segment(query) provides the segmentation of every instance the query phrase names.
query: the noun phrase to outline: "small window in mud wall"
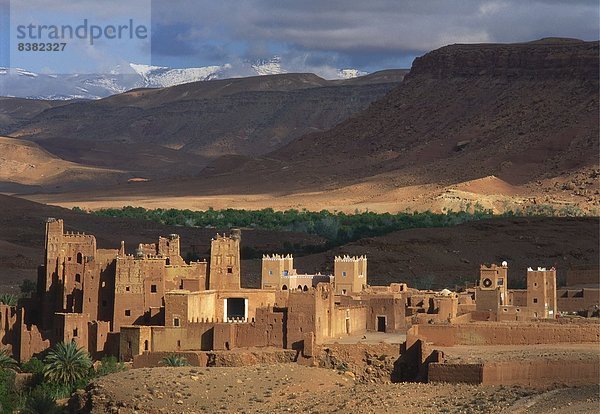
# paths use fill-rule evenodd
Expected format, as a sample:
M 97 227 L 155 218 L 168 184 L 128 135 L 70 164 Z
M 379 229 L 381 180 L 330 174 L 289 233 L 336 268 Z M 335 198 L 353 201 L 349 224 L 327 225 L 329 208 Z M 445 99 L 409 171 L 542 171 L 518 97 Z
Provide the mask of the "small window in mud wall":
M 342 274 L 343 277 L 346 277 L 347 275 L 346 271 L 343 271 Z
M 156 284 L 152 284 L 150 288 L 151 293 L 157 293 L 157 286 Z
M 78 337 L 78 330 L 79 329 L 75 328 L 73 330 L 73 337 Z
M 83 261 L 83 257 L 81 252 L 79 252 L 76 257 L 77 263 L 81 264 Z
M 81 281 L 81 276 L 78 272 L 75 276 L 75 282 L 80 283 Z
M 125 316 L 131 316 L 131 310 L 127 309 L 125 311 Z
M 145 340 L 144 343 L 144 350 L 147 351 L 149 350 L 149 344 L 148 340 Z
M 130 286 L 126 286 L 125 289 L 128 293 L 130 290 Z
M 175 327 L 179 327 L 180 325 L 180 319 L 176 317 L 175 319 L 174 317 L 173 324 Z
M 232 274 L 233 272 L 233 268 L 230 266 L 227 267 L 227 272 L 228 274 Z
M 533 303 L 538 303 L 538 299 L 537 298 L 533 298 Z

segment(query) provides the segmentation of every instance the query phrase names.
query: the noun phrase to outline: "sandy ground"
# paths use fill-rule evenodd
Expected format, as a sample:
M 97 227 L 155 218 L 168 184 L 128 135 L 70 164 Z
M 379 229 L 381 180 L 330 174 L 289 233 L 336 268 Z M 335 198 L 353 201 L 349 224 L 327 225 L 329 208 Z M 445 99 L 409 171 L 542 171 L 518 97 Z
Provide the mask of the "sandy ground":
M 524 346 L 508 345 L 480 346 L 475 347 L 471 346 L 435 347 L 445 352 L 446 362 L 451 363 L 480 363 L 492 361 L 499 362 L 522 360 L 542 359 L 547 360 L 575 360 L 588 361 L 591 363 L 600 363 L 600 343 L 592 343 L 588 344 L 563 344 L 541 345 L 528 345 Z
M 593 412 L 600 402 L 597 387 L 585 387 L 544 392 L 504 387 L 487 387 L 468 385 L 403 383 L 370 384 L 358 383 L 351 376 L 331 370 L 305 367 L 289 364 L 279 364 L 257 367 L 229 368 L 157 368 L 133 370 L 108 376 L 97 381 L 95 392 L 93 413 L 216 413 L 269 413 L 292 412 L 319 413 L 542 413 L 550 412 L 571 413 Z
M 57 194 L 35 194 L 23 196 L 29 200 L 68 208 L 79 207 L 90 210 L 105 208 L 117 208 L 129 205 L 150 208 L 172 208 L 196 210 L 236 208 L 256 210 L 270 207 L 276 210 L 299 209 L 340 211 L 350 213 L 357 211 L 389 212 L 418 211 L 430 210 L 436 212 L 448 210 L 458 211 L 477 204 L 500 213 L 508 209 L 515 210 L 536 203 L 552 204 L 558 209 L 565 205 L 580 205 L 584 212 L 598 206 L 597 200 L 589 201 L 584 197 L 562 190 L 543 191 L 525 186 L 513 186 L 495 177 L 486 177 L 481 179 L 448 186 L 434 184 L 396 187 L 385 174 L 368 179 L 364 182 L 334 189 L 286 192 L 284 187 L 268 193 L 250 191 L 246 193 L 200 194 L 193 190 L 195 183 L 181 189 L 181 183 L 132 183 L 108 189 L 97 189 L 87 192 L 73 192 Z

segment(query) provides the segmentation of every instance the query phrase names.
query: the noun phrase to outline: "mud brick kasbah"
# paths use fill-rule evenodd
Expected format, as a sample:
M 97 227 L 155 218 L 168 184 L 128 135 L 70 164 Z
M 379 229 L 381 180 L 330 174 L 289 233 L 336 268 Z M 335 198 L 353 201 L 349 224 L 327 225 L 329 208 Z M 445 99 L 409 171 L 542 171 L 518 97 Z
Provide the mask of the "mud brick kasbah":
M 595 323 L 573 335 L 571 327 L 559 320 L 564 312 L 594 315 L 598 308 L 597 268 L 577 268 L 569 271 L 567 288 L 557 289 L 555 269 L 527 269 L 527 290 L 508 290 L 508 263 L 481 265 L 478 285 L 463 292 L 415 290 L 400 282 L 386 286 L 368 285 L 367 257 L 337 256 L 334 260 L 334 272 L 330 275 L 297 273 L 292 255 L 263 255 L 261 289 L 241 288 L 240 246 L 243 233 L 235 228 L 227 235 L 216 234 L 211 243 L 210 261 L 185 262 L 180 255 L 180 238 L 175 233 L 158 239 L 158 243 L 138 245 L 133 254 L 127 254 L 123 242 L 117 249 L 98 249 L 94 235 L 65 233 L 63 220 L 50 218 L 46 221 L 45 262 L 39 267 L 37 290 L 31 298 L 21 300 L 17 306 L 0 305 L 2 343 L 10 347 L 15 358 L 23 362 L 60 341 L 74 341 L 96 358 L 114 354 L 124 361 L 163 352 L 222 351 L 252 347 L 271 347 L 296 350 L 303 358 L 310 358 L 315 347 L 336 338 L 366 334 L 370 332 L 407 333 L 406 349 L 418 342 L 451 345 L 463 342 L 470 331 L 488 345 L 509 340 L 500 332 L 520 324 L 520 341 L 540 343 L 540 335 L 547 335 L 546 341 L 584 342 L 598 340 Z

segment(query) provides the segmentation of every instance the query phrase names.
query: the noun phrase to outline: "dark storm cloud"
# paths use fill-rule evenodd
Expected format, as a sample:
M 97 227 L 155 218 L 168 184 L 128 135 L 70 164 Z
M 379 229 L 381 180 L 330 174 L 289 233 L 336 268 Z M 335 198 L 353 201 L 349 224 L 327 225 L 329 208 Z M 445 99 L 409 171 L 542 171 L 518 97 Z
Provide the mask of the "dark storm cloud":
M 157 1 L 153 1 L 153 18 L 159 27 L 156 37 L 170 37 L 175 34 L 160 28 L 181 25 L 177 41 L 192 45 L 204 42 L 221 43 L 223 55 L 232 54 L 249 58 L 255 55 L 263 57 L 271 52 L 296 56 L 296 61 L 309 65 L 325 62 L 329 65 L 343 63 L 363 65 L 397 61 L 406 56 L 414 56 L 447 44 L 487 42 L 522 42 L 550 36 L 572 37 L 590 40 L 598 38 L 598 2 L 586 0 L 565 1 L 537 0 L 458 1 L 454 0 L 320 0 L 284 1 L 280 0 L 202 1 L 183 0 Z M 184 47 L 176 43 L 169 53 L 186 52 Z
M 193 46 L 195 44 L 191 42 L 184 36 L 185 32 L 182 28 L 182 24 L 158 24 L 154 23 L 152 27 L 152 53 L 156 53 L 167 56 L 177 56 L 191 54 L 197 52 Z

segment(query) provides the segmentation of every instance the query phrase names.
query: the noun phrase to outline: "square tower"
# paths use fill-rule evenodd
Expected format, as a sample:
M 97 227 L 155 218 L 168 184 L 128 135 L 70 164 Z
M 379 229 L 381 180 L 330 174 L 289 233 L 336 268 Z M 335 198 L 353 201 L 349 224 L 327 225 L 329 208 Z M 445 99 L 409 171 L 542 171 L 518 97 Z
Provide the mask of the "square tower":
M 171 234 L 166 237 L 159 237 L 158 248 L 158 255 L 162 256 L 167 258 L 166 265 L 184 265 L 185 263 L 183 259 L 180 255 L 180 239 L 179 235 L 175 234 Z
M 557 300 L 556 291 L 556 270 L 552 267 L 549 271 L 544 268 L 538 267 L 536 271 L 531 268 L 527 269 L 527 306 L 531 311 L 533 318 L 553 318 L 556 316 L 557 308 L 556 304 Z
M 233 229 L 230 236 L 221 235 L 217 234 L 215 238 L 211 240 L 211 257 L 210 262 L 209 285 L 209 290 L 238 290 L 241 288 L 240 275 L 240 252 L 241 232 L 237 229 Z
M 280 290 L 284 288 L 292 288 L 287 282 L 286 278 L 290 275 L 295 273 L 293 266 L 293 256 L 288 254 L 286 256 L 275 254 L 273 255 L 263 255 L 262 262 L 261 283 L 262 289 L 273 289 Z
M 476 290 L 476 309 L 479 311 L 487 311 L 498 312 L 499 307 L 508 304 L 507 274 L 508 266 L 504 261 L 500 267 L 493 263 L 492 266 L 480 265 L 480 276 L 479 283 Z
M 367 260 L 366 256 L 349 256 L 336 256 L 334 262 L 335 295 L 343 295 L 361 292 L 367 284 Z

